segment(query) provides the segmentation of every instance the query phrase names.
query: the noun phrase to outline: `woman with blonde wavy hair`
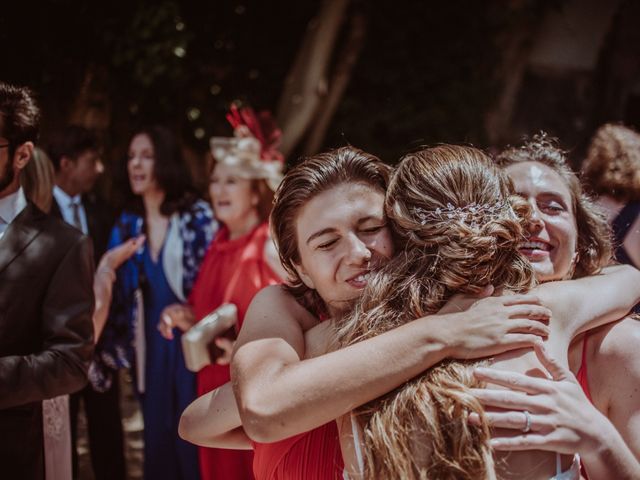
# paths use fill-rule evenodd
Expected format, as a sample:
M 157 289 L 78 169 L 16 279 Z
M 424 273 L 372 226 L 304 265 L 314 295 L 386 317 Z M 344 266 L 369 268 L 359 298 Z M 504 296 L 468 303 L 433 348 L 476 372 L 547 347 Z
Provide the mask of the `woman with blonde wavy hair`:
M 338 347 L 344 347 L 381 334 L 413 318 L 436 312 L 455 293 L 478 293 L 487 285 L 493 285 L 498 295 L 527 291 L 535 285 L 533 268 L 520 252 L 528 206 L 522 199 L 511 195 L 510 180 L 480 150 L 467 147 L 444 145 L 404 156 L 391 180 L 386 196 L 385 207 L 393 237 L 402 250 L 370 278 L 362 297 L 351 313 L 337 322 Z M 570 456 L 538 451 L 514 452 L 507 456 L 492 457 L 489 431 L 481 404 L 471 393 L 471 388 L 483 385 L 473 377 L 473 368 L 478 362 L 446 360 L 389 393 L 355 410 L 341 425 L 345 461 L 351 477 L 392 478 L 474 479 L 507 478 L 579 478 L 579 463 Z M 580 331 L 604 323 L 603 312 L 586 312 L 580 307 L 586 292 L 577 287 L 576 282 L 539 285 L 534 291 L 552 311 L 551 332 L 545 348 L 566 366 L 569 342 Z M 495 356 L 490 362 L 496 368 L 547 377 L 546 371 L 531 349 L 522 349 Z M 468 416 L 475 413 L 481 421 L 470 425 Z M 528 431 L 530 419 L 526 414 L 523 430 Z M 353 439 L 343 433 L 353 428 Z M 607 322 L 616 319 L 615 315 L 605 315 Z

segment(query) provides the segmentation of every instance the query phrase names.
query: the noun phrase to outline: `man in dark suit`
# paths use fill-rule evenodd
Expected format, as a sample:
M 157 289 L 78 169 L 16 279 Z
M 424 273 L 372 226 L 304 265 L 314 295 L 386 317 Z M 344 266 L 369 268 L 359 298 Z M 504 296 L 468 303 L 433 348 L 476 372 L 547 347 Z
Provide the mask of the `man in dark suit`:
M 100 159 L 97 137 L 87 129 L 80 126 L 70 125 L 52 134 L 45 144 L 45 148 L 52 162 L 55 172 L 55 182 L 51 214 L 57 216 L 80 230 L 92 239 L 96 261 L 105 252 L 111 227 L 115 219 L 109 207 L 92 192 L 95 182 L 104 169 Z M 70 407 L 74 479 L 78 474 L 77 439 L 77 423 L 80 401 L 83 400 L 87 420 L 89 443 L 93 470 L 96 480 L 125 480 L 126 474 L 122 423 L 120 410 L 118 372 L 114 370 L 113 375 L 114 380 L 108 390 L 103 392 L 96 391 L 90 384 L 79 392 L 71 396 Z M 99 341 L 95 351 L 100 349 L 101 345 Z
M 99 259 L 106 249 L 110 229 L 115 219 L 111 210 L 92 190 L 98 178 L 104 170 L 100 157 L 99 146 L 96 136 L 86 128 L 74 124 L 53 133 L 45 144 L 44 148 L 52 162 L 55 172 L 55 184 L 53 192 L 52 213 L 91 237 L 94 247 L 95 258 Z
M 42 400 L 78 391 L 86 384 L 88 367 L 93 351 L 93 327 L 91 318 L 93 307 L 93 272 L 92 247 L 89 239 L 76 229 L 53 217 L 45 214 L 26 199 L 19 183 L 20 172 L 30 160 L 38 130 L 39 111 L 30 90 L 0 83 L 0 433 L 0 474 L 3 478 L 20 479 L 44 479 Z

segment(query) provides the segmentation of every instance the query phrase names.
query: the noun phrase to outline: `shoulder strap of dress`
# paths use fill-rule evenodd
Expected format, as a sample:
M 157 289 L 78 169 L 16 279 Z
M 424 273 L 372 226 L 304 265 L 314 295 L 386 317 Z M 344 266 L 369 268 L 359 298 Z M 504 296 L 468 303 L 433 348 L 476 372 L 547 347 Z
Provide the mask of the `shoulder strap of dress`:
M 576 378 L 590 402 L 593 403 L 588 382 L 587 351 L 588 344 L 589 332 L 584 334 L 584 338 L 582 347 L 581 362 L 579 369 L 576 374 Z
M 612 222 L 612 228 L 615 239 L 620 245 L 624 239 L 632 225 L 640 213 L 640 202 L 630 202 L 624 206 Z
M 581 368 L 583 368 L 586 374 L 587 366 L 587 341 L 589 336 L 588 332 L 584 334 L 583 345 L 581 356 Z
M 578 480 L 581 478 L 580 471 L 580 455 L 576 453 L 574 455 L 572 463 L 569 469 L 563 472 L 561 462 L 561 458 L 560 454 L 556 453 L 556 475 L 549 480 Z
M 362 476 L 364 473 L 364 462 L 361 448 L 359 431 L 359 427 L 352 412 L 350 415 L 351 425 L 353 437 L 355 453 L 359 471 Z

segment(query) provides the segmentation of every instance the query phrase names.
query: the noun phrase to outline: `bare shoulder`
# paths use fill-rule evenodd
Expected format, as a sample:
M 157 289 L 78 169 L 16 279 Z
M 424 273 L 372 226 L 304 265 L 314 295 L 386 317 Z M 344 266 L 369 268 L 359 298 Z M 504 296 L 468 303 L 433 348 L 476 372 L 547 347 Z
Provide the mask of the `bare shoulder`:
M 588 344 L 588 355 L 589 381 L 593 398 L 595 403 L 601 411 L 607 412 L 612 404 L 617 402 L 625 396 L 619 393 L 627 392 L 630 387 L 635 389 L 640 379 L 640 355 L 638 355 L 638 345 L 640 345 L 640 321 L 629 316 L 617 322 L 606 325 L 589 333 Z
M 600 411 L 604 413 L 619 431 L 623 438 L 636 454 L 640 455 L 640 355 L 638 355 L 638 347 L 640 340 L 640 321 L 632 317 L 628 317 L 612 325 L 608 325 L 594 332 L 593 342 L 589 345 L 589 382 L 592 387 L 591 391 L 594 402 Z
M 298 323 L 304 332 L 318 323 L 318 319 L 310 312 L 304 308 L 284 286 L 280 285 L 272 285 L 264 288 L 257 293 L 253 299 L 250 305 L 244 322 L 257 321 L 264 321 L 265 318 L 274 318 L 279 321 Z
M 550 325 L 554 333 L 553 337 L 561 336 L 564 338 L 570 324 L 574 319 L 575 312 L 579 310 L 576 300 L 581 296 L 577 294 L 576 281 L 568 280 L 570 281 L 550 281 L 538 285 L 529 292 L 538 297 L 541 303 L 552 311 L 553 319 Z
M 332 322 L 328 320 L 320 323 L 305 332 L 305 346 L 306 344 L 305 358 L 313 358 L 328 353 L 332 348 L 333 342 L 335 338 L 335 330 Z
M 247 311 L 235 345 L 234 359 L 232 365 L 239 365 L 248 359 L 250 364 L 255 366 L 255 362 L 264 361 L 265 357 L 275 359 L 279 355 L 283 355 L 287 358 L 302 358 L 305 352 L 304 331 L 317 322 L 310 313 L 303 308 L 283 286 L 271 286 L 263 289 L 254 297 Z M 248 344 L 252 344 L 251 349 L 243 348 Z
M 638 355 L 638 349 L 640 345 L 640 320 L 632 316 L 629 316 L 619 321 L 614 323 L 600 328 L 593 333 L 594 341 L 597 347 L 598 355 L 611 360 L 613 362 L 625 361 L 626 364 L 631 359 L 636 366 L 640 375 L 640 355 Z
M 638 347 L 640 340 L 640 322 L 631 317 L 626 317 L 619 321 L 591 331 L 587 340 L 588 356 L 589 380 L 594 400 L 599 407 L 610 403 L 613 394 L 631 382 L 636 384 L 635 380 L 640 380 L 640 355 L 638 355 Z
M 295 301 L 290 293 L 285 290 L 282 285 L 270 285 L 261 289 L 253 298 L 252 303 L 267 302 L 288 302 L 290 298 Z

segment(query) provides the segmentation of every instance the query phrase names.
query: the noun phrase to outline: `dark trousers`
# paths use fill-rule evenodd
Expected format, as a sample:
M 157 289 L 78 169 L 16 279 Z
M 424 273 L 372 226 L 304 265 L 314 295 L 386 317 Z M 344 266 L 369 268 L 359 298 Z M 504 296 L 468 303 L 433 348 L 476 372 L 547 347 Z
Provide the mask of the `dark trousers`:
M 5 479 L 36 480 L 45 480 L 43 429 L 42 402 L 34 402 L 24 405 L 0 410 L 0 478 Z
M 70 396 L 70 409 L 72 440 L 73 470 L 74 479 L 78 479 L 77 430 L 77 424 L 80 398 L 82 398 L 86 414 L 90 453 L 94 474 L 96 480 L 125 480 L 126 476 L 122 422 L 120 407 L 119 380 L 118 373 L 114 371 L 112 387 L 107 392 L 96 392 L 90 384 L 80 391 Z

